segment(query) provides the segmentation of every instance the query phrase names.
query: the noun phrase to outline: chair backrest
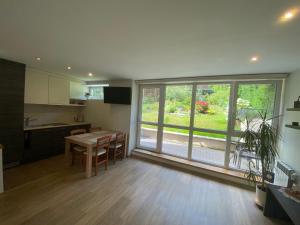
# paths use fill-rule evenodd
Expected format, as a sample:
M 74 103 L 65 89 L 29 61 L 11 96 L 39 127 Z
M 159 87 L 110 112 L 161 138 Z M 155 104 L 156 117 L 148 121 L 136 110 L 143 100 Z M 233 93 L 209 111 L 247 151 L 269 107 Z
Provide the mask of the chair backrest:
M 88 130 L 91 132 L 101 131 L 103 129 L 100 127 L 93 127 Z
M 75 135 L 83 134 L 86 133 L 86 129 L 73 129 L 75 130 L 71 130 L 70 133 L 72 136 Z
M 97 150 L 104 149 L 108 150 L 110 145 L 111 136 L 109 135 L 105 136 L 104 136 L 97 139 L 97 143 L 96 148 Z
M 116 135 L 116 141 L 115 139 L 116 144 L 121 143 L 121 144 L 125 144 L 125 133 L 121 132 L 117 132 Z

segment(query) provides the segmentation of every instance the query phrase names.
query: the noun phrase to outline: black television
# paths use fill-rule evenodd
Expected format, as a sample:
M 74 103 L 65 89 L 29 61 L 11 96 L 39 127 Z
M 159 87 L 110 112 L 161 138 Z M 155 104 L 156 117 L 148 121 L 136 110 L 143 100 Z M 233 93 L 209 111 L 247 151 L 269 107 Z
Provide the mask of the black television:
M 131 88 L 129 87 L 104 87 L 104 103 L 117 104 L 123 104 L 130 105 L 131 103 Z

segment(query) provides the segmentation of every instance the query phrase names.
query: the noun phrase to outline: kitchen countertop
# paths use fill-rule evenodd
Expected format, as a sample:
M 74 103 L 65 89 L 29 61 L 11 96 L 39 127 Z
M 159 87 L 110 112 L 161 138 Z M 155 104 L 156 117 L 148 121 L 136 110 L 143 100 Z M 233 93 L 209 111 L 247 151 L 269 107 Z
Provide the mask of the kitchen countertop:
M 72 122 L 70 123 L 60 123 L 62 124 L 57 123 L 57 125 L 54 125 L 56 123 L 53 123 L 53 125 L 39 125 L 24 127 L 24 131 L 36 130 L 41 129 L 45 129 L 61 127 L 75 126 L 80 125 L 88 125 L 91 123 L 87 122 Z

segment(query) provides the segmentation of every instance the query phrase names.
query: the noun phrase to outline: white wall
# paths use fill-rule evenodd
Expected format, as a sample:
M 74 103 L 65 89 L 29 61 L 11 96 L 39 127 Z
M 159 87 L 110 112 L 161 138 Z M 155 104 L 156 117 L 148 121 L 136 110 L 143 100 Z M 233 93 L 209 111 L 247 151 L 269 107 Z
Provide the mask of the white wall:
M 94 100 L 88 100 L 86 104 L 87 104 L 87 107 L 85 107 L 84 112 L 85 117 L 86 121 L 91 123 L 93 127 L 97 127 L 98 126 L 102 127 L 102 129 L 107 130 L 118 130 L 123 131 L 129 133 L 130 129 L 130 105 L 120 105 L 106 104 L 102 102 L 104 101 Z
M 136 146 L 137 127 L 137 123 L 138 105 L 138 85 L 134 82 L 136 81 L 132 81 L 132 102 L 131 106 L 130 125 L 130 130 L 129 145 L 129 149 L 130 151 L 134 149 Z
M 135 82 L 131 80 L 117 80 L 113 81 L 108 82 L 110 86 L 128 87 L 132 87 L 132 105 L 107 104 L 103 103 L 103 101 L 95 100 L 87 100 L 87 106 L 83 111 L 86 121 L 91 123 L 94 127 L 99 126 L 103 128 L 101 129 L 108 130 L 119 130 L 125 132 L 129 135 L 129 153 L 135 146 L 135 136 L 136 132 L 135 119 L 134 119 L 136 114 L 135 112 L 137 108 L 137 94 Z
M 285 162 L 296 170 L 299 175 L 300 173 L 300 130 L 297 130 L 285 127 L 285 124 L 290 124 L 293 122 L 300 122 L 300 112 L 290 112 L 286 111 L 286 108 L 292 108 L 294 102 L 300 94 L 300 70 L 296 71 L 298 72 L 293 73 L 287 78 L 285 87 L 284 100 L 284 106 L 283 111 L 284 115 L 282 120 L 281 135 L 282 137 L 280 143 L 280 158 Z
M 45 124 L 50 123 L 59 122 L 63 122 L 67 123 L 70 122 L 74 122 L 74 118 L 77 114 L 82 113 L 82 107 L 62 106 L 41 105 L 29 104 L 25 104 L 24 109 L 24 117 L 30 117 L 35 120 L 30 122 L 31 125 Z

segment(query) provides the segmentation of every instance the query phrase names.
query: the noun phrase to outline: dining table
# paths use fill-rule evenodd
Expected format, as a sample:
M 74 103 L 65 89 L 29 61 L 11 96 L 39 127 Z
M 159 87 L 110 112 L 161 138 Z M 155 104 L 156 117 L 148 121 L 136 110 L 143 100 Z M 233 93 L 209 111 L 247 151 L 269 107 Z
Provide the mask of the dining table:
M 91 177 L 92 175 L 92 160 L 93 150 L 96 146 L 97 142 L 97 139 L 106 136 L 111 136 L 111 141 L 114 141 L 116 138 L 116 131 L 109 131 L 101 130 L 103 131 L 98 131 L 94 132 L 75 135 L 65 137 L 65 156 L 67 165 L 70 166 L 71 164 L 71 146 L 74 145 L 78 145 L 87 149 L 86 166 L 85 174 L 87 178 Z

